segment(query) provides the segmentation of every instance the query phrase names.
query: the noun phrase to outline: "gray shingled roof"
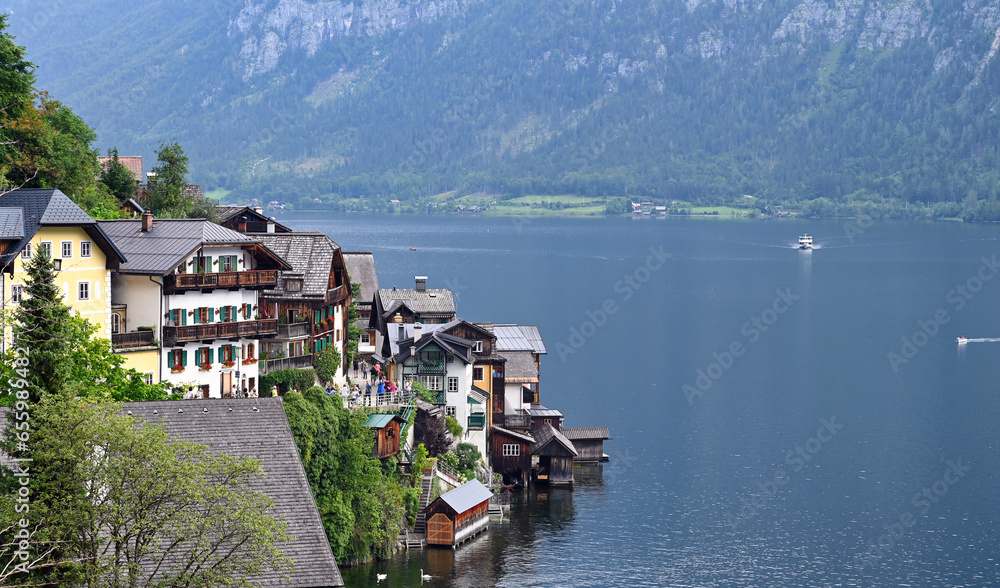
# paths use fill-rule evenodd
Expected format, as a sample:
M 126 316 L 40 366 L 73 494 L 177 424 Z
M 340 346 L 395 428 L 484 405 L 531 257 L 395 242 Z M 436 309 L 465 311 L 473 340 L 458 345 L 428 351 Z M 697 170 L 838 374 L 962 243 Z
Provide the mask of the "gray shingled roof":
M 497 324 L 494 328 L 494 333 L 497 337 L 497 350 L 502 351 L 531 351 L 538 354 L 547 354 L 542 338 L 536 326 Z
M 459 487 L 440 496 L 438 499 L 444 502 L 457 513 L 462 513 L 491 498 L 492 494 L 478 479 L 474 479 Z
M 532 432 L 536 442 L 531 446 L 530 450 L 533 455 L 539 454 L 539 451 L 545 450 L 547 446 L 554 443 L 563 447 L 574 456 L 579 455 L 571 441 L 551 425 L 546 423 L 541 427 Z
M 202 245 L 247 245 L 259 243 L 256 239 L 203 219 L 154 219 L 152 231 L 146 232 L 141 231 L 141 220 L 114 220 L 100 221 L 99 225 L 125 254 L 128 260 L 120 266 L 121 273 L 164 275 L 171 272 Z
M 532 404 L 529 410 L 530 417 L 557 418 L 562 418 L 563 414 L 557 409 L 551 409 L 539 404 Z
M 451 290 L 444 289 L 429 289 L 421 291 L 413 289 L 379 289 L 378 291 L 384 310 L 384 314 L 391 316 L 399 306 L 392 303 L 396 302 L 401 303 L 417 314 L 452 314 L 456 312 Z
M 67 196 L 58 189 L 18 189 L 0 195 L 0 208 L 14 208 L 22 210 L 22 237 L 6 248 L 0 258 L 0 267 L 6 267 L 13 258 L 38 231 L 41 226 L 77 226 L 85 230 L 98 247 L 108 256 L 113 264 L 124 259 L 124 255 L 100 228 L 95 220 Z
M 276 232 L 293 232 L 290 228 L 273 220 L 273 219 L 249 206 L 235 206 L 215 205 L 215 211 L 219 219 L 220 224 L 224 224 L 241 215 L 257 222 L 274 223 L 274 228 Z M 257 234 L 260 232 L 255 232 L 247 231 L 251 234 Z M 245 217 L 244 220 L 249 220 Z
M 20 239 L 24 237 L 24 230 L 22 209 L 18 207 L 5 207 L 0 209 L 0 240 L 5 240 Z
M 340 247 L 326 235 L 318 232 L 296 232 L 292 233 L 255 233 L 254 237 L 284 259 L 292 266 L 291 273 L 284 272 L 276 287 L 265 292 L 268 297 L 285 298 L 325 297 L 335 253 Z M 302 291 L 289 292 L 285 288 L 285 281 L 286 277 L 303 278 Z
M 598 439 L 607 440 L 611 439 L 608 427 L 585 427 L 583 428 L 563 428 L 561 431 L 566 438 L 571 440 L 596 440 Z
M 537 382 L 540 374 L 537 366 L 536 366 L 533 353 L 529 351 L 510 351 L 500 353 L 506 360 L 504 375 L 508 382 L 516 383 Z
M 208 446 L 211 450 L 234 456 L 249 456 L 259 460 L 266 476 L 256 482 L 257 488 L 274 500 L 274 513 L 288 522 L 287 532 L 295 538 L 281 548 L 294 562 L 294 571 L 287 581 L 275 573 L 262 574 L 257 585 L 307 588 L 344 585 L 328 541 L 290 430 L 280 396 L 272 398 L 139 402 L 123 404 L 123 408 L 148 423 L 164 425 L 168 435 Z
M 372 252 L 343 252 L 345 263 L 347 267 L 350 282 L 360 284 L 360 291 L 357 302 L 359 306 L 370 305 L 378 288 L 378 280 Z
M 530 435 L 512 430 L 508 429 L 498 426 L 493 426 L 493 430 L 504 434 L 511 437 L 525 441 L 530 444 L 535 444 L 535 438 Z

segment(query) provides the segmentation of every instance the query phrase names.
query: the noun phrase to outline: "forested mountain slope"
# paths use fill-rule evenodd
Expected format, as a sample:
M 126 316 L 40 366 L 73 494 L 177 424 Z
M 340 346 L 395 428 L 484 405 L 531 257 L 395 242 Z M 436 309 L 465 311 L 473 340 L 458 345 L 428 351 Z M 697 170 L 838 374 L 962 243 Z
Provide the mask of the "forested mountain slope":
M 796 199 L 937 201 L 996 200 L 998 185 L 1000 1 L 726 0 L 378 0 L 357 2 L 294 0 L 94 0 L 85 4 L 52 0 L 12 0 L 11 30 L 36 64 L 39 83 L 98 129 L 101 146 L 149 156 L 161 140 L 177 139 L 191 157 L 192 180 L 268 199 L 416 198 L 452 189 L 506 194 L 567 193 L 726 202 L 747 193 L 771 201 Z

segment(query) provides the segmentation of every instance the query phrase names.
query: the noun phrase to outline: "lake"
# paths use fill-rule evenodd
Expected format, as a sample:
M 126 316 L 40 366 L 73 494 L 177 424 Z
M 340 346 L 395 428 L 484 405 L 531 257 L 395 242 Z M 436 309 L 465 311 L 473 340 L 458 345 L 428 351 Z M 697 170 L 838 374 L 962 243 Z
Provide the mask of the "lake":
M 325 231 L 346 250 L 373 250 L 381 288 L 412 288 L 414 275 L 428 275 L 428 288 L 452 288 L 462 319 L 538 325 L 549 352 L 541 363 L 541 402 L 564 412 L 566 427 L 609 426 L 613 439 L 604 445 L 611 462 L 579 470 L 574 490 L 532 490 L 516 497 L 511 520 L 491 523 L 490 532 L 457 549 L 404 552 L 391 561 L 343 571 L 348 586 L 374 585 L 376 572 L 390 574 L 384 586 L 417 586 L 420 567 L 435 577 L 428 586 L 595 586 L 992 585 L 1000 575 L 1000 478 L 1000 342 L 955 343 L 957 337 L 1000 338 L 1000 226 L 951 223 L 682 219 L 516 219 L 476 217 L 302 215 L 278 217 L 295 229 Z M 815 235 L 816 250 L 804 253 L 794 248 L 799 234 Z

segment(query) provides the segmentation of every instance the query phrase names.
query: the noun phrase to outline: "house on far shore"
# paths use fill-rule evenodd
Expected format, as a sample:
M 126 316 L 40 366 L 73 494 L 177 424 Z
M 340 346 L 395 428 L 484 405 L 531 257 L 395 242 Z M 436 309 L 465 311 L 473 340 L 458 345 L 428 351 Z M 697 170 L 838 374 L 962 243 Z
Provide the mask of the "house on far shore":
M 572 442 L 578 453 L 574 460 L 578 462 L 595 462 L 608 461 L 602 449 L 604 441 L 611 439 L 608 427 L 588 427 L 586 428 L 561 428 L 561 433 Z
M 492 493 L 477 478 L 439 497 L 426 508 L 427 522 L 427 544 L 454 547 L 487 529 L 489 524 L 489 503 Z
M 195 410 L 185 403 L 172 401 L 132 402 L 121 405 L 130 415 L 151 425 L 162 425 L 169 437 L 206 445 L 213 451 L 232 456 L 246 456 L 258 460 L 265 475 L 253 481 L 254 487 L 275 501 L 271 513 L 287 523 L 287 532 L 293 538 L 287 543 L 279 546 L 295 565 L 288 579 L 276 572 L 261 573 L 252 581 L 257 586 L 280 586 L 290 588 L 324 588 L 344 585 L 301 462 L 280 397 L 244 399 L 221 399 L 205 401 Z

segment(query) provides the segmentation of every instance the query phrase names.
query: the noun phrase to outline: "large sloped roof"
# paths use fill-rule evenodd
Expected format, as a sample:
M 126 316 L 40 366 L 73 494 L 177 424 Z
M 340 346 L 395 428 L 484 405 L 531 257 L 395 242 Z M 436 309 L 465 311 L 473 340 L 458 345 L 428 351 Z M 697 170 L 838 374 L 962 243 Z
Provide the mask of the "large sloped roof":
M 527 383 L 538 382 L 539 378 L 539 371 L 534 358 L 534 354 L 529 351 L 505 351 L 500 354 L 506 359 L 505 374 L 506 381 L 510 383 Z
M 327 538 L 286 417 L 280 396 L 272 398 L 137 402 L 124 404 L 123 409 L 148 423 L 162 425 L 170 436 L 205 445 L 214 451 L 233 456 L 248 456 L 260 461 L 265 476 L 255 481 L 256 488 L 274 500 L 273 513 L 288 523 L 287 532 L 294 538 L 281 549 L 294 563 L 294 570 L 287 580 L 276 573 L 261 574 L 256 583 L 261 586 L 281 586 L 304 588 L 344 585 Z
M 510 351 L 529 351 L 539 354 L 548 354 L 537 326 L 516 325 L 508 324 L 496 324 L 493 329 L 497 339 L 497 348 L 499 352 Z
M 120 272 L 125 273 L 164 275 L 169 273 L 202 245 L 260 245 L 256 239 L 221 226 L 204 219 L 154 219 L 152 230 L 145 232 L 141 230 L 141 220 L 114 220 L 100 221 L 99 225 L 125 254 L 128 261 L 121 265 Z
M 535 441 L 530 450 L 533 455 L 547 455 L 563 453 L 557 450 L 560 445 L 565 452 L 577 457 L 578 453 L 572 442 L 550 424 L 545 424 L 533 432 Z
M 561 431 L 566 438 L 570 440 L 607 440 L 611 439 L 608 427 L 584 427 L 580 428 L 563 428 Z
M 371 414 L 363 426 L 376 429 L 382 429 L 394 420 L 403 420 L 395 414 Z
M 143 169 L 142 156 L 119 156 L 119 162 L 133 173 L 135 181 L 140 182 L 145 180 Z M 110 156 L 98 156 L 102 169 L 107 170 L 112 160 Z
M 76 226 L 82 228 L 108 257 L 112 265 L 125 259 L 124 255 L 101 229 L 96 221 L 66 195 L 57 189 L 18 189 L 0 195 L 0 209 L 21 209 L 21 236 L 17 241 L 9 245 L 0 256 L 0 267 L 6 267 L 14 257 L 34 236 L 42 226 Z M 8 222 L 12 213 L 8 213 Z
M 303 282 L 301 291 L 287 291 L 285 281 L 280 279 L 277 286 L 268 290 L 267 296 L 283 298 L 325 297 L 335 254 L 341 248 L 325 234 L 317 232 L 294 232 L 290 233 L 256 233 L 252 235 L 291 265 L 291 270 L 282 274 L 283 278 L 301 278 Z
M 489 499 L 492 495 L 489 489 L 484 486 L 478 479 L 474 479 L 459 487 L 440 496 L 438 499 L 444 502 L 457 513 L 462 513 Z
M 231 221 L 235 223 L 253 221 L 264 223 L 273 223 L 275 232 L 292 232 L 292 230 L 286 226 L 277 222 L 271 218 L 249 206 L 239 206 L 215 205 L 215 212 L 219 219 L 220 223 L 225 224 Z M 267 233 L 264 231 L 246 231 L 252 234 Z
M 360 291 L 357 301 L 359 306 L 364 305 L 370 305 L 375 293 L 378 289 L 378 281 L 373 254 L 372 252 L 343 252 L 345 262 L 347 266 L 348 274 L 351 282 L 360 284 Z
M 456 311 L 451 291 L 446 289 L 429 289 L 425 290 L 407 289 L 379 289 L 378 291 L 385 315 L 391 316 L 401 305 L 418 314 L 445 314 L 449 313 L 453 315 Z

